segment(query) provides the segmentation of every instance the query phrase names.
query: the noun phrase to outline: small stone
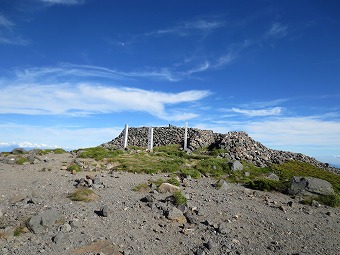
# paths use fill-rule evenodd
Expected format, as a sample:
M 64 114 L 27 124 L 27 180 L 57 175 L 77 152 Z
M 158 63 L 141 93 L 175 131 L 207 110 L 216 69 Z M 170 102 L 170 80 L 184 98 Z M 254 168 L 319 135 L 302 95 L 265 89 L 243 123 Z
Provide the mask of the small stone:
M 226 235 L 228 233 L 228 229 L 225 223 L 220 223 L 218 227 L 218 232 L 221 234 Z
M 61 242 L 64 236 L 63 232 L 58 232 L 57 235 L 55 235 L 52 239 L 53 242 L 57 244 Z
M 200 248 L 196 250 L 195 254 L 198 255 L 204 255 L 207 253 L 203 250 L 205 249 Z
M 222 190 L 226 190 L 228 189 L 228 185 L 226 181 L 222 179 L 218 181 L 215 186 L 219 189 Z
M 327 214 L 326 215 L 330 216 L 334 216 L 334 213 L 333 213 L 329 211 L 325 213 Z
M 101 207 L 100 212 L 102 217 L 108 217 L 108 207 L 109 206 L 105 205 Z
M 159 192 L 164 193 L 172 193 L 180 191 L 180 188 L 177 186 L 173 185 L 169 183 L 163 183 L 159 186 L 158 190 Z
M 175 207 L 173 207 L 169 212 L 168 210 L 167 217 L 168 219 L 176 221 L 182 224 L 186 223 L 186 217 L 184 216 L 182 211 L 181 211 Z
M 321 207 L 321 205 L 318 201 L 314 200 L 313 199 L 311 205 L 315 207 Z
M 211 250 L 216 247 L 216 244 L 210 240 L 208 242 L 203 245 L 209 250 Z
M 72 228 L 70 224 L 66 223 L 64 224 L 59 227 L 59 231 L 64 232 L 64 233 L 67 232 L 71 231 Z

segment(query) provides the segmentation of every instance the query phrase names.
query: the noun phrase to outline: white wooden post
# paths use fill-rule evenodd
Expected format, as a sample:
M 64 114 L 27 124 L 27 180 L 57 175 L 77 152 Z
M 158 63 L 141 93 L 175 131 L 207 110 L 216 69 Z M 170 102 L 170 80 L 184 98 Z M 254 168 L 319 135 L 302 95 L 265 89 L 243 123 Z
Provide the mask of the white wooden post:
M 185 126 L 184 141 L 184 148 L 183 148 L 185 152 L 187 149 L 187 137 L 188 133 L 187 135 L 188 129 L 188 122 L 185 122 Z
M 125 127 L 124 133 L 123 148 L 126 149 L 127 147 L 128 133 L 128 124 L 126 124 Z
M 148 140 L 148 150 L 151 151 L 153 150 L 153 128 L 151 127 L 149 127 Z

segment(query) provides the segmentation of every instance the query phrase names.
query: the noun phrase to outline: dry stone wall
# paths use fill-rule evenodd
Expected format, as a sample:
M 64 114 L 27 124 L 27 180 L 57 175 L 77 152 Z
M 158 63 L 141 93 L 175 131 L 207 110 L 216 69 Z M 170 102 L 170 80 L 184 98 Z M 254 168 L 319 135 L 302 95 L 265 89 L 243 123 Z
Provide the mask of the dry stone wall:
M 224 157 L 230 161 L 241 160 L 247 161 L 261 167 L 269 166 L 273 164 L 281 164 L 289 160 L 294 160 L 309 163 L 316 166 L 336 173 L 340 173 L 339 169 L 328 166 L 328 164 L 322 163 L 311 157 L 298 153 L 289 152 L 270 149 L 258 142 L 254 140 L 245 132 L 229 132 L 225 134 L 215 133 L 210 130 L 204 130 L 192 128 L 188 128 L 188 152 L 193 151 L 200 148 L 221 149 L 225 151 L 219 155 Z M 153 136 L 154 146 L 161 146 L 171 144 L 179 144 L 183 146 L 184 135 L 185 129 L 180 127 L 170 126 L 168 127 L 154 127 Z M 130 127 L 128 134 L 128 146 L 147 147 L 148 141 L 148 127 Z M 124 129 L 119 136 L 111 141 L 101 145 L 104 147 L 119 149 L 123 148 Z

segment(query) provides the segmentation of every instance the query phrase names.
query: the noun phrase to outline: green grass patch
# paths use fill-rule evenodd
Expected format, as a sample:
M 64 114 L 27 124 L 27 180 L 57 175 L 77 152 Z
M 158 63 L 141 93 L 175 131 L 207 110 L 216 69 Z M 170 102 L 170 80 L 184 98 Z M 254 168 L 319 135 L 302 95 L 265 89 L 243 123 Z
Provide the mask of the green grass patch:
M 69 165 L 67 168 L 68 171 L 73 172 L 73 171 L 80 172 L 81 171 L 81 167 L 78 165 L 74 163 L 74 164 Z
M 148 183 L 143 183 L 139 184 L 132 188 L 133 191 L 140 192 L 147 192 L 151 191 L 150 187 L 149 187 Z
M 182 192 L 178 191 L 173 193 L 174 201 L 176 205 L 186 205 L 187 203 L 187 199 L 183 194 Z
M 29 162 L 29 160 L 28 159 L 24 157 L 21 157 L 16 160 L 16 164 L 22 165 L 27 162 Z
M 176 186 L 180 186 L 180 182 L 177 178 L 173 177 L 167 180 L 167 182 L 171 184 Z
M 196 169 L 191 169 L 185 168 L 187 169 L 182 169 L 180 170 L 181 174 L 181 175 L 185 177 L 190 176 L 194 179 L 199 179 L 201 177 L 201 173 Z
M 13 235 L 16 237 L 20 236 L 22 234 L 27 232 L 27 230 L 26 226 L 22 225 L 21 225 L 17 227 L 14 231 Z
M 97 196 L 93 190 L 85 188 L 79 188 L 74 192 L 69 194 L 67 197 L 73 201 L 82 201 L 87 202 L 94 201 L 97 197 Z
M 225 175 L 229 173 L 230 171 L 230 167 L 228 163 L 225 159 L 221 158 L 216 158 L 213 157 L 209 158 L 198 161 L 195 167 L 196 170 L 204 174 L 204 175 L 208 175 L 213 177 L 217 177 Z
M 81 150 L 79 157 L 82 158 L 92 158 L 98 161 L 103 159 L 106 158 L 112 158 L 116 157 L 116 156 L 124 153 L 124 151 L 120 150 L 114 150 L 108 149 L 101 147 L 90 147 L 92 148 L 80 149 L 80 152 Z
M 285 183 L 281 181 L 277 181 L 268 179 L 255 179 L 257 180 L 253 180 L 246 183 L 246 187 L 257 190 L 266 191 L 274 191 L 272 190 L 279 191 L 285 191 L 288 187 L 288 183 Z

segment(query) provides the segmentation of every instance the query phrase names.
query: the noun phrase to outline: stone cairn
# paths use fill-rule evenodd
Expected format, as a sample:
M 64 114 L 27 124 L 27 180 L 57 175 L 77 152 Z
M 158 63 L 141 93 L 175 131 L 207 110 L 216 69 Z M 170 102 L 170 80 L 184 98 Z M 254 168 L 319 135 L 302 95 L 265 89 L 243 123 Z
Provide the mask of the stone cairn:
M 201 148 L 218 149 L 222 149 L 223 151 L 220 156 L 228 159 L 229 161 L 242 160 L 255 164 L 256 166 L 263 167 L 269 166 L 273 164 L 281 164 L 287 161 L 292 160 L 308 163 L 323 169 L 340 174 L 340 170 L 330 166 L 326 163 L 319 162 L 314 158 L 298 153 L 270 149 L 258 142 L 252 139 L 247 133 L 242 131 L 238 132 L 229 132 L 225 134 L 215 133 L 210 130 L 204 130 L 193 128 L 188 128 L 187 133 L 188 140 L 187 143 L 188 144 L 187 151 L 190 152 Z M 153 127 L 153 146 L 162 146 L 172 144 L 180 144 L 183 148 L 185 128 L 172 126 L 167 127 Z M 149 127 L 129 127 L 127 142 L 129 146 L 148 147 L 148 141 Z M 124 129 L 118 137 L 107 143 L 102 144 L 103 147 L 117 149 L 122 149 L 124 140 Z

